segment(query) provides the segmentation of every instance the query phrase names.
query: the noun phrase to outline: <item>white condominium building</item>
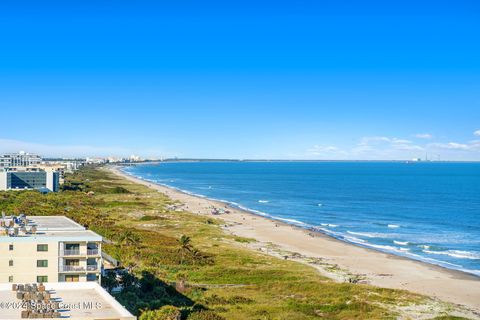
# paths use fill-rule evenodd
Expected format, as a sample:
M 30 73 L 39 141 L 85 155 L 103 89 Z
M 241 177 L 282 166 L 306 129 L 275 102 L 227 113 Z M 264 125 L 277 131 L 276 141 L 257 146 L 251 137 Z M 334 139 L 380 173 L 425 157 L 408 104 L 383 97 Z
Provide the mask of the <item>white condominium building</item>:
M 86 229 L 69 218 L 62 216 L 6 216 L 0 217 L 0 283 L 71 282 L 100 282 L 102 266 L 101 249 L 102 237 L 92 231 Z
M 11 153 L 0 156 L 0 168 L 19 167 L 26 167 L 35 166 L 41 163 L 42 159 L 39 155 L 27 153 L 22 151 L 18 153 Z

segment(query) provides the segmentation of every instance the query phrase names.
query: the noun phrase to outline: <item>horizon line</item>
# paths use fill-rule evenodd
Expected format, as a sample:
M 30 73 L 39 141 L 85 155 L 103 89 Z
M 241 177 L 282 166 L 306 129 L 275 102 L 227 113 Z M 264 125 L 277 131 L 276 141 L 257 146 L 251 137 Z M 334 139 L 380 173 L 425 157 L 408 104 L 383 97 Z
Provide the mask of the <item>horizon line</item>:
M 147 160 L 132 162 L 118 162 L 121 163 L 126 163 L 133 164 L 163 162 L 182 162 L 191 161 L 204 162 L 211 161 L 234 162 L 408 162 L 412 163 L 439 162 L 462 162 L 467 163 L 476 162 L 480 162 L 480 160 L 426 160 L 392 159 L 248 159 L 226 158 L 177 158 L 170 158 L 151 160 L 145 159 Z

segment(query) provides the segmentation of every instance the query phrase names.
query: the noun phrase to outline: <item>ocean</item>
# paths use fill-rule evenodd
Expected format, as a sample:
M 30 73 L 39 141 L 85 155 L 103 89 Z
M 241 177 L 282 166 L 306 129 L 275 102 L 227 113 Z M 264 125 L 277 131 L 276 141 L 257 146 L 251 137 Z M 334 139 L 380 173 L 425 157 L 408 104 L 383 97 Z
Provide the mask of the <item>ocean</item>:
M 480 276 L 480 163 L 461 163 L 419 162 L 413 163 L 391 162 L 233 162 L 163 162 L 159 164 L 144 164 L 122 168 L 126 173 L 156 183 L 176 188 L 189 193 L 227 202 L 234 206 L 247 210 L 253 213 L 324 233 L 350 243 L 466 272 Z

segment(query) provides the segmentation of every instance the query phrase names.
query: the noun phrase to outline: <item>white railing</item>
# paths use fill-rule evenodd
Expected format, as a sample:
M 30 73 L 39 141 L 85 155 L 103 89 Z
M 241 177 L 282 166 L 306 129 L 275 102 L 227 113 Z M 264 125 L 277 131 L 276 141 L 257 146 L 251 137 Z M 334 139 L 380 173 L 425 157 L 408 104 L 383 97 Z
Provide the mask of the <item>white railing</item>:
M 63 255 L 65 256 L 69 256 L 80 255 L 80 251 L 79 249 L 76 249 L 72 250 L 63 250 Z
M 98 265 L 87 265 L 87 271 L 97 271 L 98 269 Z
M 62 269 L 62 271 L 67 272 L 80 272 L 85 271 L 85 267 L 83 266 L 63 266 Z
M 87 249 L 87 255 L 97 255 L 99 254 L 99 250 L 97 249 Z

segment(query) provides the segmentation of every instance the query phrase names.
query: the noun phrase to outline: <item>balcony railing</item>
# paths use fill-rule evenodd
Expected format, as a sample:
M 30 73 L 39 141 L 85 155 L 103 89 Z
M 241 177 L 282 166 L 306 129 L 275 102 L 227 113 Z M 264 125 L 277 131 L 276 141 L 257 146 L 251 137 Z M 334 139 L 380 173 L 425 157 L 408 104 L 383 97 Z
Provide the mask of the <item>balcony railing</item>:
M 98 265 L 87 265 L 87 271 L 97 271 L 98 269 Z
M 63 250 L 63 255 L 66 256 L 71 256 L 80 255 L 80 250 L 78 249 L 75 249 L 71 250 Z
M 97 255 L 99 254 L 99 250 L 97 249 L 87 249 L 87 255 Z
M 83 266 L 63 266 L 61 269 L 62 271 L 67 272 L 80 272 L 85 271 L 85 267 Z

